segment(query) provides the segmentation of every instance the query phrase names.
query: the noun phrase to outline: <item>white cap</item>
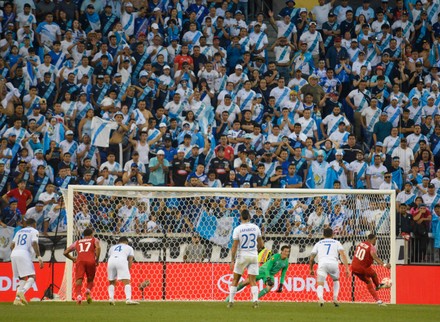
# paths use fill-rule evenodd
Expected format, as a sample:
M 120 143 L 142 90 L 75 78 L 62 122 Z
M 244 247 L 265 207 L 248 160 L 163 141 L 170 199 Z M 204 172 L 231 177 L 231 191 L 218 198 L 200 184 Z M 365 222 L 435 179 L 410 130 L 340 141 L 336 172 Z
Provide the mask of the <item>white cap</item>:
M 420 97 L 417 95 L 415 95 L 411 98 L 414 99 L 418 99 L 419 101 Z
M 155 29 L 159 29 L 159 27 L 157 23 L 154 23 L 150 26 Z
M 243 69 L 242 65 L 238 64 L 235 66 L 235 69 L 239 69 L 242 70 Z
M 184 153 L 186 152 L 182 149 L 178 149 L 177 152 L 178 153 Z
M 126 2 L 125 5 L 125 7 L 133 7 L 133 4 L 130 2 Z
M 437 81 L 433 81 L 431 84 L 431 86 L 436 85 L 438 86 L 438 82 Z
M 343 156 L 344 155 L 343 151 L 344 150 L 338 149 L 335 154 L 335 155 L 339 155 Z
M 139 73 L 139 78 L 143 77 L 147 77 L 148 75 L 147 71 L 143 70 Z
M 163 122 L 159 124 L 159 127 L 167 127 L 166 123 L 163 123 Z
M 158 7 L 155 7 L 153 11 L 153 12 L 160 11 L 162 10 Z
M 74 134 L 73 131 L 69 130 L 64 134 L 67 135 L 73 135 Z
M 158 150 L 156 154 L 159 155 L 165 155 L 165 152 L 162 150 Z
M 394 96 L 390 99 L 393 100 L 397 100 L 398 101 L 399 100 L 398 97 Z
M 166 65 L 162 68 L 165 69 L 170 69 L 170 66 L 168 65 Z

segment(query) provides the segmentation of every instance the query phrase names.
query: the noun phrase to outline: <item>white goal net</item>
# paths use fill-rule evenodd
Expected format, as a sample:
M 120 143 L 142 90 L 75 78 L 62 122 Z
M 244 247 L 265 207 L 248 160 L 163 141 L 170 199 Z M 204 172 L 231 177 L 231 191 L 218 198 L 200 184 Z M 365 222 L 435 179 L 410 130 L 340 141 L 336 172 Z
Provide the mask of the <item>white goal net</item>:
M 64 193 L 67 208 L 68 244 L 80 238 L 84 228 L 91 227 L 100 241 L 102 251 L 92 294 L 95 300 L 108 300 L 107 289 L 108 284 L 106 266 L 109 248 L 122 236 L 127 236 L 135 252 L 135 260 L 131 272 L 134 300 L 195 300 L 220 301 L 226 298 L 232 275 L 229 267 L 233 228 L 239 224 L 240 209 L 247 208 L 252 215 L 252 221 L 261 228 L 266 247 L 277 254 L 284 245 L 290 246 L 289 267 L 285 275 L 282 293 L 276 292 L 281 278 L 280 274 L 275 275 L 275 284 L 272 290 L 260 300 L 305 302 L 317 300 L 315 291 L 316 285 L 315 277 L 309 275 L 308 262 L 312 247 L 322 236 L 324 227 L 330 226 L 334 230 L 335 238 L 342 243 L 351 263 L 357 243 L 367 239 L 369 233 L 376 233 L 378 255 L 383 261 L 392 264 L 391 271 L 382 266 L 374 266 L 380 280 L 387 276 L 395 282 L 395 193 L 390 191 L 311 190 L 305 189 L 235 189 L 199 188 L 70 186 Z M 340 302 L 374 302 L 364 284 L 351 275 L 347 278 L 341 274 Z M 74 270 L 72 263 L 68 260 L 60 296 L 71 301 Z M 383 302 L 396 303 L 394 282 L 392 288 L 379 290 L 378 295 Z M 332 281 L 328 278 L 325 288 L 325 299 L 330 300 L 332 296 Z M 248 300 L 249 291 L 237 293 L 236 300 Z M 115 295 L 117 299 L 123 299 L 123 288 L 119 287 Z M 260 289 L 264 287 L 264 280 L 259 280 Z

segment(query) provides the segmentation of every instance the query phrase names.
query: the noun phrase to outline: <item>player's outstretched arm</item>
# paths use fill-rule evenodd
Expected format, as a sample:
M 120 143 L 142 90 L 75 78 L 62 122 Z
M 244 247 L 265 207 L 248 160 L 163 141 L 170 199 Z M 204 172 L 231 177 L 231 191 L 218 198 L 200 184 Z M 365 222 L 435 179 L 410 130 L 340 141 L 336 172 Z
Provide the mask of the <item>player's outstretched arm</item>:
M 39 242 L 34 241 L 33 243 L 32 241 L 32 246 L 33 248 L 37 258 L 39 262 L 39 265 L 40 269 L 44 267 L 44 263 L 42 258 L 40 254 L 38 243 Z
M 380 265 L 381 265 L 389 269 L 391 268 L 391 266 L 388 262 L 388 264 L 386 264 L 380 259 L 375 251 L 371 251 L 371 254 L 374 260 L 375 261 Z
M 349 272 L 348 259 L 344 250 L 340 250 L 339 252 L 340 256 L 345 268 L 345 273 L 347 277 L 349 276 Z

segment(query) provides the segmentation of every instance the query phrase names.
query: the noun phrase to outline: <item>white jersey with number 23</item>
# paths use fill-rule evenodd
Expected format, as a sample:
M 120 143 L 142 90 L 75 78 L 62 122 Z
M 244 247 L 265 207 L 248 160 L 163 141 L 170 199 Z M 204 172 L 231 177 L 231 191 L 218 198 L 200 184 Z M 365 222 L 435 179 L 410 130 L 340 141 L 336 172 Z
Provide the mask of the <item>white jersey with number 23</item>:
M 258 238 L 261 237 L 261 232 L 258 226 L 254 224 L 250 223 L 244 223 L 235 228 L 233 232 L 233 239 L 239 241 L 239 244 L 237 253 L 237 257 L 246 256 L 258 256 L 257 241 Z

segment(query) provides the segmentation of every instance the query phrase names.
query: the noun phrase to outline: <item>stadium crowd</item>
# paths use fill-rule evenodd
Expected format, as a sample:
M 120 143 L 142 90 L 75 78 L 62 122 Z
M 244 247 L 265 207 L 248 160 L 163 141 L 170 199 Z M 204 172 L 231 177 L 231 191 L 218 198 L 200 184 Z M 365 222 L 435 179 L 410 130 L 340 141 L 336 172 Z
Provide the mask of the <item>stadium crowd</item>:
M 0 192 L 3 197 L 1 226 L 17 226 L 30 208 L 43 207 L 47 213 L 57 205 L 57 191 L 71 184 L 90 185 L 136 185 L 206 187 L 231 187 L 396 189 L 398 206 L 405 204 L 413 215 L 410 226 L 420 224 L 436 236 L 436 245 L 440 248 L 440 228 L 435 206 L 440 204 L 440 93 L 439 89 L 440 43 L 439 0 L 397 0 L 392 8 L 387 0 L 376 2 L 365 0 L 357 7 L 351 7 L 349 1 L 322 0 L 310 11 L 288 0 L 280 12 L 272 12 L 264 1 L 230 0 L 63 0 L 15 0 L 1 1 L 0 80 Z M 428 210 L 420 215 L 420 204 Z M 270 37 L 273 28 L 277 36 Z M 414 203 L 421 196 L 422 203 Z

